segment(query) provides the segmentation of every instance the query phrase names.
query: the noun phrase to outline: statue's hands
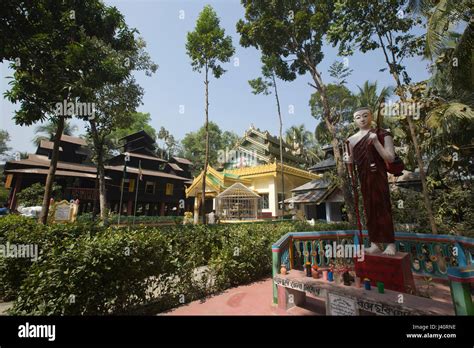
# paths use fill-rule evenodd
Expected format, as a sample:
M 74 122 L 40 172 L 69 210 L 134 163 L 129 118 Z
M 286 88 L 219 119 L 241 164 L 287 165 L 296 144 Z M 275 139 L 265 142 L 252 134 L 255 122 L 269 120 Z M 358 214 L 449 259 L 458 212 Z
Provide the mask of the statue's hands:
M 369 139 L 369 143 L 372 144 L 376 141 L 378 140 L 377 135 L 374 133 L 370 133 L 368 139 Z

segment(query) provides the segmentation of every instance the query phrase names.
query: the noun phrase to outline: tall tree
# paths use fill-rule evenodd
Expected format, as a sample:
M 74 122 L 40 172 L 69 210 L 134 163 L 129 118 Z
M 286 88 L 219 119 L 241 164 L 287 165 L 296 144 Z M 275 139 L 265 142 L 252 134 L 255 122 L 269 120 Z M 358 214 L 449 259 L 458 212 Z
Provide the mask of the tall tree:
M 17 0 L 0 3 L 0 11 L 2 15 L 0 22 L 0 61 L 7 60 L 11 62 L 10 66 L 14 71 L 11 89 L 4 94 L 13 103 L 21 103 L 14 117 L 17 124 L 29 125 L 48 119 L 54 121 L 57 126 L 51 160 L 46 182 L 40 222 L 45 224 L 48 216 L 51 192 L 56 170 L 59 152 L 60 138 L 64 129 L 65 119 L 73 117 L 75 112 L 58 111 L 57 105 L 64 102 L 81 103 L 92 103 L 94 91 L 105 84 L 122 81 L 130 72 L 124 63 L 113 59 L 115 50 L 134 52 L 136 48 L 133 29 L 128 28 L 121 13 L 114 7 L 108 7 L 98 0 L 93 0 L 82 3 L 72 0 L 57 2 L 42 0 L 32 2 Z
M 240 44 L 245 47 L 253 46 L 262 51 L 264 55 L 274 56 L 278 58 L 280 68 L 276 73 L 281 79 L 290 81 L 295 79 L 297 74 L 303 75 L 309 72 L 313 83 L 310 84 L 319 94 L 323 109 L 322 120 L 326 125 L 331 138 L 338 176 L 344 177 L 345 171 L 341 151 L 338 145 L 335 123 L 331 110 L 331 106 L 327 94 L 326 86 L 323 80 L 318 66 L 322 60 L 324 55 L 322 51 L 323 40 L 330 25 L 334 8 L 333 1 L 325 0 L 307 2 L 295 1 L 286 1 L 266 2 L 242 0 L 245 10 L 245 20 L 239 20 L 237 24 L 237 30 L 241 35 Z M 350 189 L 346 184 L 341 187 L 344 194 L 344 200 L 347 208 L 349 221 L 355 223 L 353 204 Z
M 442 54 L 446 45 L 446 41 L 450 39 L 452 29 L 459 25 L 463 26 L 472 22 L 472 0 L 409 0 L 406 8 L 407 12 L 411 12 L 422 15 L 427 19 L 426 24 L 426 31 L 424 53 L 426 57 L 432 59 Z
M 209 96 L 208 92 L 209 88 L 209 71 L 213 74 L 215 78 L 220 78 L 225 71 L 220 64 L 220 63 L 229 61 L 235 50 L 232 44 L 232 40 L 230 36 L 225 36 L 225 31 L 220 26 L 220 21 L 216 13 L 210 5 L 204 7 L 197 20 L 195 30 L 187 34 L 186 50 L 188 55 L 192 61 L 193 70 L 200 72 L 204 70 L 205 98 L 205 118 L 206 140 L 206 147 L 202 185 L 201 202 L 201 211 L 204 212 L 207 167 L 208 163 L 209 149 L 209 134 L 208 130 L 209 116 Z M 202 223 L 206 223 L 205 215 L 202 212 Z
M 43 124 L 36 126 L 34 131 L 36 135 L 32 140 L 35 146 L 39 146 L 42 140 L 52 140 L 57 131 L 57 124 L 52 120 Z M 75 125 L 71 124 L 68 120 L 64 122 L 63 134 L 72 136 L 79 128 Z
M 381 127 L 384 123 L 384 113 L 382 109 L 387 98 L 393 93 L 393 89 L 389 87 L 383 87 L 379 94 L 377 90 L 378 88 L 377 82 L 372 83 L 366 80 L 361 88 L 361 86 L 357 86 L 359 92 L 356 97 L 358 107 L 368 107 L 373 111 L 374 120 L 380 120 Z
M 334 45 L 338 45 L 340 55 L 351 55 L 355 45 L 363 52 L 379 49 L 381 50 L 390 73 L 396 82 L 396 92 L 403 104 L 409 102 L 409 96 L 404 86 L 410 83 L 411 79 L 402 63 L 403 59 L 421 54 L 423 50 L 424 35 L 416 36 L 412 34 L 412 30 L 418 25 L 422 25 L 422 20 L 418 17 L 410 17 L 404 12 L 405 0 L 398 0 L 387 3 L 382 3 L 376 0 L 371 0 L 363 3 L 355 0 L 337 0 L 335 8 L 335 19 L 329 30 L 329 39 Z M 432 233 L 438 233 L 428 189 L 423 158 L 417 134 L 417 127 L 413 115 L 406 115 L 405 120 L 416 157 L 421 181 L 424 203 L 430 223 Z
M 283 124 L 279 97 L 275 70 L 279 60 L 274 57 L 262 56 L 262 76 L 249 81 L 249 83 L 252 88 L 252 93 L 268 95 L 272 93 L 271 88 L 275 96 L 275 100 L 279 122 L 279 143 L 281 174 L 281 184 L 283 196 L 285 196 L 285 183 L 284 174 L 283 151 Z M 282 219 L 285 214 L 285 205 L 283 201 L 282 206 Z
M 178 143 L 172 134 L 162 126 L 159 131 L 157 135 L 158 139 L 162 140 L 164 144 L 164 145 L 163 149 L 159 149 L 160 155 L 165 158 L 170 159 L 171 157 L 175 152 L 176 151 L 179 144 Z
M 298 146 L 305 148 L 310 148 L 312 141 L 312 133 L 306 129 L 304 123 L 299 125 L 294 125 L 285 130 L 285 141 L 294 148 Z
M 107 216 L 107 203 L 106 194 L 105 171 L 104 163 L 109 150 L 110 138 L 110 134 L 112 130 L 118 127 L 128 127 L 133 121 L 133 112 L 139 104 L 143 94 L 143 90 L 138 86 L 133 78 L 129 78 L 122 83 L 114 85 L 106 85 L 96 92 L 96 99 L 98 103 L 96 107 L 94 117 L 90 118 L 87 126 L 88 136 L 92 144 L 93 154 L 93 159 L 97 166 L 99 195 L 100 217 L 103 222 L 106 222 Z

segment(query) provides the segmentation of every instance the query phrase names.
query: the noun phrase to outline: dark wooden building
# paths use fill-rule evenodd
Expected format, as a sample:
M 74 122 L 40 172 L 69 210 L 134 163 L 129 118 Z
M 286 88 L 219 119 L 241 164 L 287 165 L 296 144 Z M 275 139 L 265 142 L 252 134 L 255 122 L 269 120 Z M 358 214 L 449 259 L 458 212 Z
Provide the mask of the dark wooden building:
M 191 169 L 192 163 L 182 158 L 172 158 L 168 161 L 158 157 L 155 153 L 155 142 L 146 132 L 141 131 L 123 138 L 123 152 L 107 161 L 105 169 L 107 202 L 110 210 L 117 213 L 119 209 L 122 184 L 123 179 L 122 214 L 132 214 L 135 206 L 135 198 L 137 198 L 137 215 L 180 215 L 187 209 L 191 209 L 193 201 L 185 198 L 185 189 L 191 182 Z M 81 138 L 63 135 L 61 139 L 59 159 L 54 183 L 62 187 L 62 199 L 80 199 L 80 212 L 90 212 L 98 205 L 97 172 L 96 166 L 90 161 L 90 151 L 85 141 Z M 42 141 L 35 154 L 29 154 L 28 158 L 15 161 L 8 161 L 5 165 L 6 187 L 10 189 L 8 205 L 12 211 L 17 207 L 17 193 L 35 183 L 44 184 L 48 173 L 53 145 L 51 141 Z

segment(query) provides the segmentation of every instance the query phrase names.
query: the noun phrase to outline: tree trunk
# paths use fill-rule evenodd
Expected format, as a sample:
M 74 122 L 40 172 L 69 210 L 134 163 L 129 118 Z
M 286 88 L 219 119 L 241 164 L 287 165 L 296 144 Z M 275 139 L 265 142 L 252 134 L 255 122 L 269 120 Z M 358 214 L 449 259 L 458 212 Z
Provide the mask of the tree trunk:
M 205 130 L 206 134 L 205 145 L 205 157 L 202 181 L 201 209 L 202 221 L 203 224 L 206 224 L 205 207 L 206 180 L 208 163 L 209 155 L 209 140 L 208 117 L 208 109 L 209 105 L 208 98 L 208 83 L 209 85 L 208 76 L 208 68 L 206 64 L 205 73 Z
M 339 143 L 336 136 L 336 132 L 333 124 L 327 119 L 325 121 L 332 138 L 331 144 L 333 148 L 335 163 L 336 161 L 336 170 L 338 177 L 342 179 L 343 183 L 341 189 L 343 194 L 348 220 L 350 224 L 355 225 L 357 224 L 354 212 L 355 212 L 355 207 L 352 194 L 351 193 L 350 185 L 347 180 L 346 171 L 341 156 L 339 148 Z
M 105 174 L 105 170 L 103 160 L 103 156 L 101 153 L 99 157 L 98 155 L 98 164 L 97 162 L 98 168 L 97 168 L 99 175 L 99 197 L 100 213 L 100 217 L 103 222 L 106 222 L 107 216 L 107 204 L 106 195 Z
M 428 188 L 426 182 L 426 176 L 424 168 L 424 163 L 422 157 L 415 130 L 415 126 L 411 118 L 407 115 L 407 120 L 413 144 L 415 149 L 415 153 L 419 169 L 421 185 L 422 185 L 422 193 L 424 200 L 425 207 L 426 209 L 430 224 L 431 230 L 433 234 L 438 234 L 437 228 L 432 209 Z
M 279 119 L 279 136 L 280 154 L 281 176 L 281 182 L 283 195 L 282 210 L 282 219 L 284 219 L 285 211 L 285 205 L 284 201 L 285 193 L 284 170 L 283 155 L 283 150 L 282 129 L 282 119 L 279 99 L 277 87 L 276 82 L 275 75 L 276 74 L 272 73 L 272 76 L 275 94 Z
M 349 184 L 346 179 L 346 172 L 339 150 L 339 144 L 337 139 L 335 126 L 332 122 L 329 102 L 326 94 L 326 90 L 319 73 L 308 57 L 305 57 L 305 61 L 309 68 L 316 88 L 319 91 L 321 100 L 323 107 L 323 119 L 325 122 L 332 139 L 331 143 L 333 148 L 335 163 L 336 161 L 336 168 L 337 174 L 343 181 L 341 189 L 343 193 L 346 210 L 349 223 L 353 225 L 356 225 L 354 210 L 355 209 Z
M 64 129 L 65 123 L 64 117 L 59 116 L 58 120 L 56 133 L 54 137 L 54 141 L 52 155 L 49 168 L 48 174 L 46 179 L 45 190 L 39 222 L 43 224 L 47 224 L 47 220 L 48 216 L 51 197 L 55 176 L 59 154 L 60 140 Z
M 420 147 L 419 147 L 414 124 L 412 120 L 408 114 L 406 118 L 408 124 L 410 135 L 414 147 L 415 153 L 420 175 L 420 179 L 422 187 L 422 192 L 424 203 L 430 223 L 431 230 L 433 234 L 438 234 L 437 228 L 432 209 L 428 188 L 426 182 L 426 175 L 424 169 L 424 163 L 422 158 L 421 151 Z M 393 63 L 391 63 L 386 50 L 383 39 L 379 32 L 377 32 L 380 44 L 384 54 L 385 60 L 389 68 L 390 72 L 392 76 L 396 82 L 398 90 L 402 91 L 402 85 L 398 74 L 393 68 Z M 402 102 L 406 102 L 406 97 L 403 91 L 396 94 L 398 94 Z M 394 54 L 392 50 L 392 57 Z
M 97 158 L 97 168 L 99 185 L 99 199 L 100 215 L 100 219 L 104 222 L 106 222 L 107 216 L 107 208 L 106 191 L 105 178 L 104 157 L 104 150 L 103 141 L 100 141 L 95 121 L 94 120 L 90 120 L 91 131 Z

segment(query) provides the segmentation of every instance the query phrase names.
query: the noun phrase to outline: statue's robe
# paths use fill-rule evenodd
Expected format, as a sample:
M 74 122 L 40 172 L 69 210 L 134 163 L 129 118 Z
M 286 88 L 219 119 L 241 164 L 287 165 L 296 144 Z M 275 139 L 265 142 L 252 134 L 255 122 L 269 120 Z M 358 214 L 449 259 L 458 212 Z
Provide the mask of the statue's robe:
M 374 145 L 369 143 L 369 134 L 376 131 L 372 130 L 357 142 L 353 148 L 353 158 L 356 165 L 358 175 L 361 189 L 368 233 L 371 242 L 380 243 L 394 243 L 394 231 L 391 207 L 390 195 L 385 162 L 376 149 Z M 377 135 L 380 142 L 383 146 L 385 136 L 391 136 L 391 133 L 382 129 L 378 129 Z M 371 163 L 376 165 L 371 169 Z

